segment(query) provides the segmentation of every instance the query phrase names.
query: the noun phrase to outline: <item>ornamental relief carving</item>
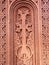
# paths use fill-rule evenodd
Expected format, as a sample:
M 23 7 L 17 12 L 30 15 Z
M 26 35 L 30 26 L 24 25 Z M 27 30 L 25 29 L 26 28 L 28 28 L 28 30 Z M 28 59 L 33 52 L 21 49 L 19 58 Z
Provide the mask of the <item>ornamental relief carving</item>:
M 20 1 L 33 1 L 38 7 L 39 1 L 40 0 L 9 0 L 9 6 L 15 1 L 19 2 Z
M 38 53 L 36 49 L 39 49 L 37 47 L 38 43 L 37 39 L 38 41 L 38 35 L 37 37 L 38 33 L 38 27 L 36 24 L 38 23 L 38 19 L 37 21 L 38 17 L 36 17 L 38 11 L 36 5 L 31 1 L 21 1 L 17 2 L 16 0 L 16 2 L 12 4 L 11 9 L 10 16 L 11 14 L 10 21 L 10 25 L 11 23 L 10 30 L 11 28 L 10 32 L 12 32 L 10 36 L 10 44 L 14 46 L 10 48 L 13 48 L 11 50 L 13 51 L 10 53 L 13 53 L 12 57 L 11 55 L 12 60 L 11 63 L 12 61 L 14 62 L 10 64 L 13 65 L 11 64 L 15 65 L 21 65 L 19 64 L 24 65 L 24 64 L 27 65 L 38 65 L 37 57 Z M 35 10 L 36 8 L 36 12 Z M 37 29 L 35 29 L 36 27 Z M 36 64 L 35 62 L 36 60 Z
M 13 64 L 15 65 L 17 64 L 17 65 L 21 65 L 19 64 L 23 65 L 21 64 L 30 65 L 37 65 L 39 64 L 34 64 L 34 60 L 36 60 L 35 56 L 36 54 L 35 55 L 36 50 L 35 52 L 36 46 L 35 48 L 36 44 L 34 47 L 35 41 L 34 43 L 35 37 L 34 39 L 35 33 L 35 32 L 34 28 L 35 30 L 34 26 L 35 28 L 34 24 L 35 20 L 34 22 L 33 13 L 34 15 L 33 8 L 31 12 L 31 8 L 30 8 L 26 6 L 27 7 L 21 6 L 23 7 L 18 8 L 16 12 L 15 11 L 16 16 L 13 17 L 15 18 L 14 25 L 14 44 L 13 42 L 14 46 L 14 56 L 15 56 L 13 60 L 15 60 L 15 62 L 16 64 Z M 42 42 L 44 42 L 40 44 L 42 45 L 41 48 L 41 64 L 44 65 L 49 65 L 49 13 L 48 15 L 49 11 L 49 0 L 41 0 L 41 4 L 42 16 Z M 7 25 L 8 19 L 7 21 L 8 17 L 8 12 L 7 11 L 9 6 L 11 6 L 11 4 L 15 1 L 16 1 L 16 0 L 6 0 L 2 0 L 0 2 L 2 3 L 0 4 L 1 10 L 1 24 L 0 28 L 2 29 L 1 32 L 2 32 L 1 35 L 1 43 L 0 41 L 1 45 L 0 43 L 1 47 L 1 50 L 3 51 L 0 52 L 1 58 L 0 62 L 1 60 L 0 64 L 3 65 L 7 65 L 7 56 L 8 58 L 7 50 L 8 52 L 7 47 L 7 43 L 8 45 L 7 38 L 7 33 L 8 35 L 7 30 Z M 29 2 L 31 0 L 17 0 L 17 1 L 20 1 L 18 2 L 23 1 L 25 2 L 25 1 Z M 34 4 L 35 2 L 38 6 L 38 0 L 34 0 Z M 12 52 L 11 56 L 13 54 Z M 9 5 L 8 2 L 8 1 L 9 1 Z M 13 61 L 10 62 L 12 63 Z M 12 44 L 11 42 L 10 44 Z M 12 64 L 9 64 L 11 65 L 12 65 Z
M 34 25 L 32 24 L 33 20 L 31 19 L 34 19 L 30 17 L 32 17 L 31 10 L 29 8 L 25 7 L 22 7 L 17 10 L 16 22 L 15 20 L 14 31 L 15 31 L 14 34 L 14 38 L 15 50 L 15 54 L 17 58 L 17 63 L 15 64 L 20 65 L 20 64 L 25 65 L 23 64 L 28 65 L 26 64 L 31 65 L 32 65 L 33 57 L 34 50 L 33 52 L 34 44 L 34 29 L 33 31 Z
M 42 16 L 42 40 L 41 53 L 41 59 L 42 65 L 49 65 L 49 13 L 48 15 L 49 11 L 49 0 L 41 0 L 41 4 Z
M 0 5 L 1 11 L 0 9 L 1 13 L 0 11 L 1 15 L 0 14 L 1 18 L 0 16 L 1 22 L 0 20 L 1 26 L 0 24 L 1 28 L 0 26 L 1 30 L 0 29 L 1 36 L 1 41 L 0 39 L 1 48 L 0 55 L 1 53 L 0 64 L 1 65 L 6 65 L 7 61 L 7 48 L 6 50 L 7 46 L 7 32 L 6 34 L 7 30 L 6 31 L 7 27 L 7 23 L 6 25 L 7 21 L 7 0 L 2 0 L 0 1 Z

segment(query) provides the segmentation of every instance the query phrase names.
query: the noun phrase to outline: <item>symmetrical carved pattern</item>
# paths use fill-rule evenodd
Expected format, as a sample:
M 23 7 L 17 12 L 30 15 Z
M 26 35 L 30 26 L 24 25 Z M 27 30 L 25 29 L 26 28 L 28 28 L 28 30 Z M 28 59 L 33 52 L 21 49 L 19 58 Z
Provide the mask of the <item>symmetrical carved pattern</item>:
M 33 37 L 34 33 L 33 29 L 34 25 L 33 27 L 32 22 L 33 22 L 31 18 L 32 17 L 30 9 L 26 7 L 22 7 L 18 9 L 17 12 L 15 26 L 15 32 L 14 37 L 15 41 L 14 39 L 15 44 L 14 42 L 15 46 L 15 54 L 17 58 L 17 63 L 15 64 L 20 65 L 20 64 L 25 65 L 23 64 L 27 65 L 32 65 L 33 63 L 33 51 L 34 53 L 33 49 L 34 39 L 33 41 L 34 35 Z
M 17 0 L 15 1 L 33 1 L 37 4 L 35 5 L 38 5 L 38 0 Z M 13 3 L 15 0 L 10 0 L 9 0 L 9 4 Z
M 41 8 L 42 12 L 42 42 L 43 40 L 42 47 L 42 54 L 41 52 L 42 56 L 42 65 L 49 65 L 49 0 L 41 0 L 42 6 L 42 10 Z
M 35 54 L 34 53 L 35 49 L 34 48 L 34 23 L 33 16 L 34 18 L 33 14 L 34 14 L 32 10 L 34 9 L 30 6 L 32 5 L 29 6 L 32 8 L 26 7 L 28 6 L 23 6 L 19 8 L 16 12 L 16 20 L 14 22 L 14 41 L 13 39 L 14 45 L 14 53 L 16 54 L 14 54 L 16 57 L 16 64 L 18 65 L 22 64 L 22 65 L 26 64 L 24 65 L 34 65 L 34 61 L 33 63 L 34 58 L 33 58 Z M 10 1 L 10 3 L 15 1 L 15 0 L 1 0 L 1 1 L 2 9 L 1 7 L 2 12 L 0 13 L 2 13 L 1 20 L 2 21 L 1 25 L 2 31 L 1 29 L 2 34 L 1 35 L 1 41 L 2 41 L 1 45 L 2 43 L 1 47 L 2 51 L 1 55 L 0 59 L 1 57 L 1 65 L 7 65 L 8 61 L 7 63 L 7 49 L 8 51 L 7 46 L 7 42 L 8 44 L 7 39 L 7 24 L 5 23 L 9 22 L 7 20 L 7 16 L 9 15 L 6 15 L 10 13 L 7 13 L 8 8 L 7 7 L 7 2 L 9 7 L 9 3 L 8 2 Z M 21 1 L 25 1 L 23 2 L 27 1 L 27 2 L 31 0 L 21 0 Z M 20 0 L 16 0 L 18 1 L 20 1 Z M 37 0 L 36 0 L 36 4 L 37 2 Z M 12 44 L 11 42 L 10 44 Z M 31 3 L 31 2 L 30 1 L 30 3 Z M 26 4 L 27 4 L 27 3 L 26 2 Z M 29 5 L 29 4 L 28 3 L 28 5 Z M 15 16 L 14 15 L 14 17 L 15 17 Z
M 1 0 L 2 9 L 1 7 L 1 11 L 2 10 L 1 14 L 2 12 L 1 17 L 2 15 L 1 20 L 2 22 L 1 23 L 2 27 L 1 25 L 2 31 L 0 32 L 2 32 L 1 36 L 2 34 L 1 38 L 2 44 L 1 46 L 2 50 L 1 56 L 2 56 L 1 62 L 2 60 L 1 65 L 8 65 L 6 63 L 7 59 L 5 58 L 7 58 L 6 49 L 6 38 L 7 40 L 6 35 L 6 22 L 7 16 L 6 18 L 7 14 L 6 15 L 7 11 L 6 8 L 7 10 L 7 0 Z

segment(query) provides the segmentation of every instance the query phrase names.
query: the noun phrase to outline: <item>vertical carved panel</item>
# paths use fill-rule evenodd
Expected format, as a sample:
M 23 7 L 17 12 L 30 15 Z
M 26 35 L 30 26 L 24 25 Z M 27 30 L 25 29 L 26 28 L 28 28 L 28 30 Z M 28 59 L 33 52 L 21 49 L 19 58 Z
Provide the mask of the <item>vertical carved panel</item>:
M 7 36 L 6 29 L 7 23 L 6 25 L 7 19 L 7 0 L 2 0 L 1 3 L 1 64 L 0 65 L 7 65 L 7 43 L 6 39 L 7 41 L 7 37 L 6 34 Z
M 14 46 L 10 47 L 13 49 L 11 49 L 12 51 L 10 52 L 14 54 L 10 57 L 12 58 L 11 65 L 14 64 L 12 65 L 21 65 L 19 64 L 23 65 L 25 64 L 26 65 L 39 65 L 39 61 L 37 60 L 39 60 L 38 51 L 37 50 L 39 49 L 38 44 L 39 46 L 38 38 L 37 34 L 38 36 L 38 24 L 37 26 L 38 22 L 38 17 L 35 16 L 39 16 L 37 14 L 38 10 L 34 2 L 33 2 L 29 0 L 22 0 L 20 1 L 16 1 L 12 4 L 10 13 L 11 17 L 10 18 L 10 26 L 11 24 L 10 29 L 10 35 L 11 33 L 10 38 L 10 44 Z M 13 60 L 13 63 L 12 62 Z
M 42 9 L 42 43 L 43 41 L 42 46 L 42 65 L 49 65 L 49 0 L 41 0 L 42 7 L 41 11 Z
M 17 62 L 16 63 L 17 65 L 20 65 L 21 64 L 24 65 L 24 64 L 27 65 L 28 64 L 28 65 L 33 65 L 33 56 L 34 56 L 34 51 L 33 50 L 34 50 L 34 30 L 33 30 L 34 29 L 34 26 L 33 23 L 34 21 L 32 20 L 33 19 L 32 16 L 33 14 L 31 15 L 31 10 L 28 8 L 27 7 L 22 7 L 18 9 L 16 12 L 18 12 L 16 13 L 16 20 L 15 20 L 15 25 L 14 25 L 15 27 L 14 28 L 15 28 L 15 33 L 14 33 L 14 45 L 15 45 L 15 54 L 17 58 L 16 59 L 17 59 Z M 33 12 L 32 13 L 33 13 Z

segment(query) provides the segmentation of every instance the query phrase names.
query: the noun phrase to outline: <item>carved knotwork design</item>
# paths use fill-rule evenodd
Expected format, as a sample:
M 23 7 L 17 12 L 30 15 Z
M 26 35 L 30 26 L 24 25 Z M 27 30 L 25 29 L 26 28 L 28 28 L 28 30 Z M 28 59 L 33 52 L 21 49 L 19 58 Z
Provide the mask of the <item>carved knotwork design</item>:
M 7 15 L 7 1 L 6 0 L 2 0 L 0 1 L 1 5 L 0 4 L 1 7 L 1 11 L 0 9 L 1 13 L 1 32 L 0 30 L 1 34 L 1 53 L 0 51 L 1 55 L 1 61 L 0 59 L 1 63 L 0 65 L 6 65 L 7 61 L 7 48 L 6 50 L 7 46 L 7 41 L 6 43 L 7 39 L 7 38 L 6 34 L 7 35 L 6 31 L 7 23 L 6 25 Z
M 48 5 L 49 1 L 49 0 L 41 0 L 42 6 L 42 10 L 41 8 L 42 12 L 42 43 L 43 41 L 41 48 L 42 46 L 41 56 L 42 54 L 42 58 L 41 62 L 42 60 L 42 65 L 49 65 L 49 46 L 48 48 L 49 44 L 49 32 L 48 34 L 49 26 L 49 13 L 48 15 L 49 11 L 49 3 Z

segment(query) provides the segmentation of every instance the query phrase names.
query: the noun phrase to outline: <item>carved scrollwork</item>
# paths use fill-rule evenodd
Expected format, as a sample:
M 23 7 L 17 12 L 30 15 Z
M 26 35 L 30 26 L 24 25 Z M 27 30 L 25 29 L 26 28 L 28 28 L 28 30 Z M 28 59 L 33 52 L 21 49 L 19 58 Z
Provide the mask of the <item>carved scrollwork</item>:
M 31 58 L 25 61 L 25 63 L 23 61 L 23 60 L 17 58 L 17 62 L 16 60 L 17 64 L 17 65 L 21 65 L 19 64 L 24 65 L 24 63 L 26 65 L 32 65 L 33 61 L 32 62 L 33 58 L 33 55 Z
M 15 27 L 16 33 L 21 33 L 22 31 L 21 25 L 18 23 L 16 23 Z
M 31 43 L 32 37 L 31 39 L 32 33 L 32 24 L 28 24 L 26 30 L 26 40 L 27 44 L 31 44 L 32 42 Z
M 30 60 L 34 58 L 31 56 L 33 56 L 32 52 L 33 52 L 29 46 L 26 45 L 29 44 L 27 45 L 31 44 L 30 45 L 34 42 L 30 41 L 32 40 L 32 31 L 33 33 L 32 29 L 33 25 L 32 27 L 31 15 L 30 11 L 31 12 L 29 8 L 22 6 L 24 7 L 18 8 L 17 13 L 17 15 L 15 25 L 15 33 L 16 39 L 15 37 L 16 41 L 15 44 L 19 44 L 17 47 L 17 51 L 15 48 L 17 60 L 17 62 L 16 64 L 20 65 L 21 64 L 25 65 L 23 64 L 28 65 L 26 64 L 30 65 L 29 64 L 31 65 L 33 60 Z M 33 48 L 33 47 L 32 46 L 32 48 Z M 30 63 L 30 61 L 31 61 L 31 62 Z
M 32 57 L 33 59 L 32 55 L 31 50 L 27 45 L 24 51 L 23 47 L 22 49 L 23 46 L 19 48 L 18 48 L 17 52 L 18 50 L 17 55 L 17 62 L 18 60 L 17 64 L 19 65 L 19 62 L 21 65 L 21 61 L 23 65 L 25 64 L 25 65 L 29 64 L 27 65 L 31 64 L 32 65 L 31 62 L 32 64 Z

